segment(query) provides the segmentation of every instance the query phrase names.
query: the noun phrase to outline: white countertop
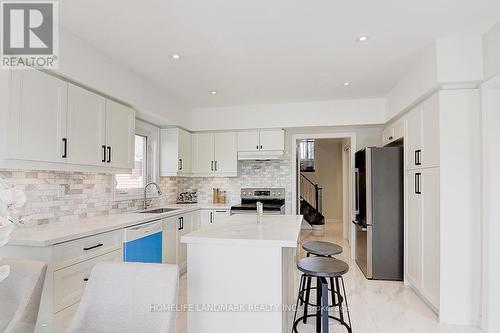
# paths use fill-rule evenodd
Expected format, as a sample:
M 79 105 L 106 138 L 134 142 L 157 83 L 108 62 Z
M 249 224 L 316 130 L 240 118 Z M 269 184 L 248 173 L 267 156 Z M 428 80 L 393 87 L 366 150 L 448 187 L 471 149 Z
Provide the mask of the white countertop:
M 120 229 L 139 224 L 169 217 L 187 213 L 201 209 L 230 209 L 230 204 L 221 205 L 208 203 L 206 204 L 182 204 L 162 205 L 161 208 L 178 208 L 174 211 L 157 214 L 132 212 L 79 219 L 77 222 L 65 222 L 55 223 L 31 227 L 17 227 L 13 232 L 9 241 L 8 245 L 33 246 L 48 246 L 109 231 Z M 150 207 L 149 209 L 160 208 L 158 207 Z
M 262 224 L 257 224 L 257 215 L 233 215 L 227 219 L 224 223 L 214 225 L 189 233 L 181 238 L 181 242 L 190 244 L 194 243 L 203 244 L 219 244 L 243 246 L 248 245 L 286 247 L 297 247 L 298 240 L 303 218 L 301 215 L 267 215 L 263 216 Z

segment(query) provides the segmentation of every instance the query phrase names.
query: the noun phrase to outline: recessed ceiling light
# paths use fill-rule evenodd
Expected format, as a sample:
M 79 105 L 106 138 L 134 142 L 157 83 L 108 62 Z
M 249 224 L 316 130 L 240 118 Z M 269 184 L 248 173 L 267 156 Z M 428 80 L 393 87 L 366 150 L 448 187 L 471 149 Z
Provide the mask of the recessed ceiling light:
M 362 35 L 358 37 L 357 40 L 359 42 L 367 42 L 370 38 L 370 37 L 366 35 Z
M 210 91 L 209 93 L 212 95 L 216 95 L 219 93 L 216 91 Z
M 175 53 L 171 55 L 171 58 L 174 60 L 179 60 L 181 57 L 179 54 Z
M 349 87 L 351 83 L 349 82 L 344 82 L 343 85 L 347 87 L 348 85 Z

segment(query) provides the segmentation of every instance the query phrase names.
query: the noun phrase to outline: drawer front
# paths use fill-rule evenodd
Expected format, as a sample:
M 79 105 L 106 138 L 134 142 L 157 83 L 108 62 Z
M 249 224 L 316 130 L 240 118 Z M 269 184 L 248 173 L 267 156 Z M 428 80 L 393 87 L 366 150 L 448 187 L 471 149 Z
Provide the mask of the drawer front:
M 54 271 L 98 256 L 122 248 L 123 238 L 123 230 L 117 230 L 83 238 L 55 245 L 54 248 Z
M 55 328 L 60 329 L 67 329 L 70 325 L 74 315 L 76 312 L 80 303 L 76 303 L 58 312 L 54 315 L 54 324 Z
M 54 272 L 54 304 L 55 312 L 58 312 L 80 301 L 82 295 L 91 271 L 94 266 L 99 262 L 122 261 L 122 250 L 117 250 L 97 257 L 59 270 Z

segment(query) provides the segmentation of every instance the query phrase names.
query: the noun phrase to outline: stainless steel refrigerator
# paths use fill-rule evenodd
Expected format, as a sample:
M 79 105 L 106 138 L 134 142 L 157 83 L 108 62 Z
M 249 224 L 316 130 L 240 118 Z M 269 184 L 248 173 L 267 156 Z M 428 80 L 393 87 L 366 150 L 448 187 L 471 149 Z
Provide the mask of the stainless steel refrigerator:
M 403 268 L 404 208 L 403 195 L 404 185 L 403 162 L 403 147 L 383 147 L 381 148 L 366 148 L 355 153 L 354 177 L 355 181 L 354 196 L 354 205 L 356 245 L 356 263 L 368 279 L 395 280 L 403 280 Z

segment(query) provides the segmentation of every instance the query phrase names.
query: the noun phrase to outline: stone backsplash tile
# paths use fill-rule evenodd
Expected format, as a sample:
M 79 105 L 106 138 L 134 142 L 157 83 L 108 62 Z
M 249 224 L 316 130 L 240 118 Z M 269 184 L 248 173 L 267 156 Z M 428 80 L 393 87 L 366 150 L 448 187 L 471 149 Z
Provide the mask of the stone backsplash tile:
M 109 174 L 71 172 L 0 169 L 0 177 L 16 188 L 25 191 L 28 200 L 19 215 L 25 225 L 32 225 L 74 221 L 82 218 L 115 214 L 139 209 L 142 204 L 142 199 L 131 199 L 115 197 L 113 193 L 113 176 Z M 175 203 L 180 192 L 197 190 L 198 194 L 198 202 L 203 203 L 212 202 L 212 189 L 216 187 L 227 192 L 227 202 L 236 203 L 240 201 L 240 191 L 242 187 L 284 187 L 286 191 L 287 212 L 291 212 L 291 166 L 290 160 L 287 156 L 284 160 L 262 161 L 241 161 L 239 176 L 226 178 L 210 177 L 206 178 L 162 177 L 158 181 L 164 195 L 151 201 L 154 205 Z

